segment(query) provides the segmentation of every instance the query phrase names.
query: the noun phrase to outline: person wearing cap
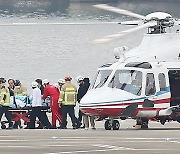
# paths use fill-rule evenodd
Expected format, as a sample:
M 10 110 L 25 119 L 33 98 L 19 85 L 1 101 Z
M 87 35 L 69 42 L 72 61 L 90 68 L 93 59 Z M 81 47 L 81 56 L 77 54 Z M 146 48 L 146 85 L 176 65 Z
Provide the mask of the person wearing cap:
M 77 78 L 76 79 L 79 86 L 83 84 L 83 79 L 85 79 L 81 76 L 77 76 Z
M 45 86 L 44 91 L 44 95 L 43 93 L 42 99 L 46 100 L 45 99 L 49 96 L 50 96 L 50 105 L 52 112 L 52 125 L 55 129 L 56 127 L 56 121 L 58 120 L 60 122 L 62 121 L 62 117 L 60 113 L 59 112 L 59 106 L 58 102 L 60 94 L 59 90 L 53 85 L 50 85 L 48 80 L 46 79 L 44 80 L 43 81 L 43 82 Z
M 62 87 L 65 83 L 65 80 L 63 79 L 59 79 L 58 82 L 59 88 L 61 92 Z
M 89 130 L 89 120 L 90 122 L 91 127 L 94 131 L 96 129 L 95 126 L 95 117 L 94 116 L 90 116 L 85 114 L 83 114 L 83 119 L 85 126 L 86 131 L 88 128 Z M 90 82 L 89 78 L 84 78 L 83 82 L 85 83 L 81 86 L 80 92 L 82 97 L 86 94 L 90 86 Z
M 10 100 L 10 94 L 8 88 L 7 89 L 5 85 L 6 81 L 4 78 L 0 78 L 0 120 L 1 122 L 2 115 L 5 114 L 5 116 L 8 121 L 9 125 L 8 129 L 12 129 L 13 128 L 13 124 L 11 118 L 11 113 L 9 112 Z
M 29 100 L 27 98 L 28 95 L 27 88 L 21 84 L 23 83 L 20 82 L 20 80 L 15 80 L 14 86 L 15 84 L 14 93 L 14 101 L 16 105 L 16 107 L 21 106 L 19 107 L 23 107 L 25 106 L 27 102 L 21 100 L 27 100 L 25 101 Z M 15 121 L 14 126 L 14 128 L 22 127 L 21 124 L 21 120 L 17 120 L 19 121 Z
M 14 95 L 17 96 L 15 95 L 26 96 L 28 95 L 27 88 L 21 84 L 20 80 L 16 80 L 15 83 Z
M 33 129 L 35 128 L 35 122 L 37 116 L 41 122 L 42 120 L 43 122 L 43 116 L 41 111 L 42 103 L 41 91 L 38 87 L 38 83 L 36 82 L 32 82 L 31 86 L 33 90 L 32 95 L 32 110 L 30 116 L 30 122 L 28 128 Z
M 81 88 L 84 83 L 83 79 L 85 79 L 81 76 L 79 76 L 75 79 L 77 79 L 77 82 L 79 86 L 77 96 L 77 100 L 79 104 L 81 99 L 84 95 L 84 93 L 81 89 Z M 82 126 L 82 119 L 83 113 L 80 109 L 79 111 L 79 114 L 78 119 Z M 83 126 L 80 128 L 85 128 L 84 122 L 83 121 Z
M 76 117 L 75 118 L 75 114 L 74 107 L 76 106 L 77 96 L 77 90 L 76 86 L 71 83 L 72 77 L 70 76 L 66 76 L 65 79 L 65 83 L 62 87 L 63 94 L 62 95 L 62 124 L 60 128 L 62 129 L 66 129 L 67 127 L 67 115 L 68 113 L 70 117 L 72 122 L 73 129 L 76 129 L 80 127 L 80 123 Z
M 63 94 L 62 87 L 65 83 L 65 80 L 63 79 L 59 79 L 58 81 L 58 85 L 59 89 L 61 96 L 60 94 L 59 101 L 61 107 L 62 98 Z

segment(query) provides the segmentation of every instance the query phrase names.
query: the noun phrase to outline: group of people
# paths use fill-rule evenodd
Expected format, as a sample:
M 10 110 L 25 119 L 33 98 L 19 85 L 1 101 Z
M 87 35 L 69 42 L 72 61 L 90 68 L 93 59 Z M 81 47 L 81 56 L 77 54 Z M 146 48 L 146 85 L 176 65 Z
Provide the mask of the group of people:
M 16 95 L 20 95 L 19 94 L 23 95 L 27 95 L 27 89 L 23 86 L 19 80 L 16 80 L 16 81 L 12 79 L 9 79 L 8 82 L 9 86 L 7 88 L 6 86 L 6 82 L 5 78 L 0 78 L 0 122 L 2 118 L 2 116 L 4 113 L 9 124 L 8 129 L 14 128 L 13 127 L 13 126 L 17 127 L 18 123 L 19 122 L 15 122 L 15 124 L 13 125 L 11 113 L 9 111 L 10 102 L 10 98 Z
M 83 128 L 88 129 L 89 127 L 89 118 L 91 125 L 92 129 L 96 129 L 95 126 L 94 117 L 90 117 L 86 115 L 79 110 L 79 117 L 75 117 L 75 110 L 76 102 L 80 102 L 81 98 L 85 95 L 89 88 L 90 84 L 89 78 L 84 78 L 81 76 L 76 77 L 79 85 L 78 89 L 74 84 L 71 83 L 72 77 L 67 75 L 64 79 L 59 79 L 57 84 L 52 85 L 46 78 L 45 80 L 37 79 L 31 83 L 32 88 L 31 103 L 31 110 L 29 116 L 30 120 L 27 125 L 27 128 L 32 129 L 36 128 L 35 123 L 37 119 L 40 121 L 42 128 L 46 128 L 51 129 L 57 128 L 56 122 L 59 121 L 59 129 L 67 129 L 67 114 L 70 116 L 72 124 L 73 129 Z M 18 95 L 28 96 L 27 88 L 24 87 L 19 80 L 9 79 L 8 81 L 8 85 L 6 88 L 6 81 L 4 78 L 0 78 L 0 121 L 4 112 L 9 125 L 9 129 L 18 127 L 20 121 L 12 122 L 12 116 L 9 110 L 10 102 L 10 98 L 14 98 L 17 94 Z M 42 109 L 42 103 L 48 98 L 50 98 L 50 103 L 49 103 L 52 113 L 52 119 L 50 123 L 48 118 L 46 114 Z

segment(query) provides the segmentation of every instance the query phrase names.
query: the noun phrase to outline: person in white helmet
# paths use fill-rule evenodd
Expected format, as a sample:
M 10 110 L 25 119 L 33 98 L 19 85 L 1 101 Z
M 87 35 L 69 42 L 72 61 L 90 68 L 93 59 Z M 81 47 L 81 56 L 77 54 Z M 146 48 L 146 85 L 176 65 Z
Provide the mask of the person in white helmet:
M 59 79 L 58 82 L 59 88 L 61 92 L 62 87 L 65 83 L 65 80 L 63 79 Z
M 58 102 L 60 95 L 60 91 L 53 85 L 49 84 L 49 82 L 46 78 L 44 81 L 43 79 L 43 82 L 45 86 L 44 91 L 44 95 L 43 93 L 42 99 L 45 100 L 49 95 L 50 97 L 50 105 L 52 112 L 52 125 L 55 129 L 56 127 L 56 123 L 57 119 L 61 124 L 62 120 L 62 116 L 60 112 L 59 114 L 59 109 L 60 111 Z
M 35 122 L 37 116 L 41 122 L 42 120 L 43 122 L 43 116 L 41 112 L 42 102 L 41 90 L 38 87 L 38 83 L 36 82 L 32 82 L 31 86 L 33 90 L 32 95 L 32 110 L 30 116 L 30 122 L 28 128 L 33 129 L 35 128 Z
M 64 93 L 62 90 L 62 87 L 65 83 L 65 79 L 59 79 L 58 82 L 59 89 L 60 93 L 59 102 L 58 100 L 59 105 L 59 109 L 60 107 L 59 111 L 62 115 L 62 105 L 61 107 L 62 104 Z
M 80 102 L 80 101 L 84 94 L 82 94 L 82 92 L 81 88 L 84 83 L 83 79 L 84 80 L 85 79 L 81 76 L 78 76 L 76 79 L 79 86 L 77 96 L 77 100 L 79 104 Z M 82 123 L 82 118 L 84 114 L 83 113 L 81 110 L 79 110 L 78 119 L 82 126 L 81 127 L 81 128 L 85 128 L 85 125 L 83 121 Z
M 60 94 L 61 94 L 59 98 L 60 107 L 61 107 L 61 103 L 63 99 L 62 97 L 63 95 L 62 87 L 65 83 L 65 80 L 63 79 L 59 79 L 58 82 Z

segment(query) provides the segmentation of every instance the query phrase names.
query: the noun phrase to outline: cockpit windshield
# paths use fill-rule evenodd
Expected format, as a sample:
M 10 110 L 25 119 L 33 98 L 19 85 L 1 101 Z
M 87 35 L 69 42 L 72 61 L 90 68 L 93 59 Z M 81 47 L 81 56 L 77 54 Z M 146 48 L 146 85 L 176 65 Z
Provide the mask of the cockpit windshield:
M 109 87 L 114 88 L 120 89 L 131 93 L 137 95 L 141 95 L 142 83 L 142 72 L 134 70 L 117 70 L 115 73 L 115 74 L 112 79 L 108 85 Z
M 103 86 L 107 80 L 112 71 L 113 70 L 101 70 L 99 71 L 98 71 L 97 75 L 92 88 L 99 88 Z

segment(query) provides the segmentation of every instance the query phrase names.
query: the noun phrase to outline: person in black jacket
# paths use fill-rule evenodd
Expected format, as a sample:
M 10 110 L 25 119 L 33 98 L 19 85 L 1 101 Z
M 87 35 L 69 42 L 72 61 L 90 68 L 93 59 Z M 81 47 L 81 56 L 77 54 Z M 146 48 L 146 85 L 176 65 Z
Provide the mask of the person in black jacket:
M 85 126 L 85 129 L 88 129 L 89 127 L 89 119 L 90 121 L 91 127 L 92 129 L 96 129 L 95 126 L 95 118 L 93 116 L 89 116 L 85 114 L 83 114 L 83 118 Z M 90 82 L 89 78 L 84 78 L 83 82 L 84 80 L 84 83 L 81 87 L 82 93 L 80 93 L 84 96 L 87 92 L 90 86 Z
M 13 79 L 8 79 L 8 84 L 9 84 L 8 88 L 10 93 L 10 96 L 14 96 L 15 82 L 15 80 Z
M 84 95 L 84 90 L 83 92 L 82 87 L 84 83 L 83 79 L 84 80 L 85 79 L 81 76 L 78 76 L 77 79 L 77 81 L 79 85 L 78 93 L 77 94 L 77 100 L 79 104 L 81 99 Z M 79 115 L 78 119 L 82 126 L 82 121 L 83 111 L 82 113 L 80 109 L 79 111 Z M 80 128 L 85 128 L 85 127 L 84 123 L 83 126 Z
M 78 96 L 77 96 L 79 101 L 80 101 L 82 97 L 86 94 L 90 86 L 90 82 L 89 78 L 85 78 L 83 79 L 83 83 L 79 88 L 78 92 Z M 95 126 L 94 118 L 95 119 L 93 116 L 89 116 L 84 114 L 81 115 L 83 115 L 84 127 L 86 129 L 90 128 L 89 127 L 89 119 L 90 117 L 90 121 L 92 129 L 96 129 Z
M 44 86 L 42 85 L 42 81 L 43 80 L 39 79 L 34 80 L 38 83 L 38 87 L 39 87 L 41 91 L 41 95 L 45 94 L 44 93 Z
M 80 103 L 81 98 L 86 94 L 88 90 L 90 85 L 89 78 L 84 78 L 82 83 L 81 83 L 79 87 L 78 92 L 77 98 Z

